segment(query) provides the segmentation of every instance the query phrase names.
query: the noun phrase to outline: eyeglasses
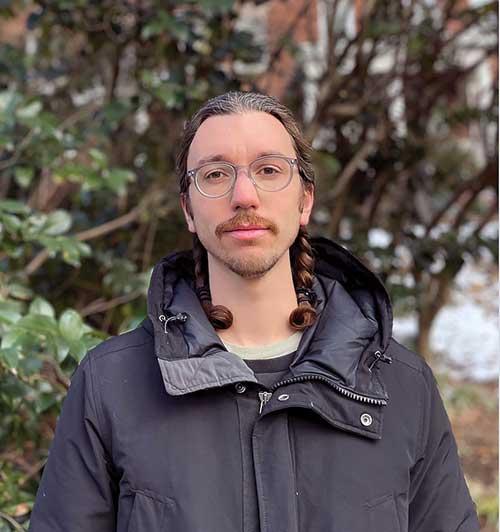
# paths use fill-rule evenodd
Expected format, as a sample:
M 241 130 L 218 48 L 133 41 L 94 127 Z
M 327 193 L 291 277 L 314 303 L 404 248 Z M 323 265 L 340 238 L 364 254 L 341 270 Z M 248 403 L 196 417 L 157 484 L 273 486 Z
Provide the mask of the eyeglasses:
M 196 187 L 202 195 L 212 198 L 219 198 L 229 193 L 233 188 L 239 169 L 246 168 L 248 176 L 256 187 L 264 191 L 275 192 L 282 190 L 291 182 L 294 167 L 298 167 L 297 159 L 281 156 L 265 156 L 255 159 L 249 166 L 238 166 L 224 161 L 208 163 L 187 171 L 187 176 L 193 179 Z

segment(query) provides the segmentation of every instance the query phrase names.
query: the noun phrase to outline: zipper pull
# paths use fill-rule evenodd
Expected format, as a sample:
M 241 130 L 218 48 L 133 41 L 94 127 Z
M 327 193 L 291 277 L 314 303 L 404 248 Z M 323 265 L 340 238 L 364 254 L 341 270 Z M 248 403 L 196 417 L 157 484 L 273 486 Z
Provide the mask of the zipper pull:
M 262 392 L 258 392 L 258 393 L 260 400 L 259 414 L 263 413 L 262 412 L 263 407 L 270 399 L 272 395 L 272 392 L 269 392 L 266 391 Z
M 378 350 L 374 352 L 374 359 L 368 368 L 371 373 L 373 367 L 380 361 L 385 362 L 383 363 L 391 364 L 392 362 L 392 358 Z

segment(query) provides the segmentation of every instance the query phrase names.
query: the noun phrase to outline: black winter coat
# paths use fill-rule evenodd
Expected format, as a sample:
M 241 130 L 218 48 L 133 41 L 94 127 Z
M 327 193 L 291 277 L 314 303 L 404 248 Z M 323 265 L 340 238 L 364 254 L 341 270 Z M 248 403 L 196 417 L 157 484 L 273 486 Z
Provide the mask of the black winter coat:
M 314 287 L 318 300 L 319 319 L 304 333 L 289 372 L 267 391 L 256 381 L 255 374 L 240 357 L 227 351 L 207 319 L 192 289 L 192 260 L 189 252 L 180 252 L 163 259 L 154 270 L 148 296 L 148 317 L 136 330 L 107 340 L 88 353 L 75 373 L 58 424 L 33 511 L 30 531 L 35 532 L 292 532 L 470 532 L 480 529 L 459 462 L 455 441 L 432 372 L 423 360 L 391 338 L 392 314 L 388 295 L 379 279 L 339 245 L 322 238 L 312 239 L 316 260 Z M 249 431 L 243 430 L 242 412 L 254 402 L 255 412 Z

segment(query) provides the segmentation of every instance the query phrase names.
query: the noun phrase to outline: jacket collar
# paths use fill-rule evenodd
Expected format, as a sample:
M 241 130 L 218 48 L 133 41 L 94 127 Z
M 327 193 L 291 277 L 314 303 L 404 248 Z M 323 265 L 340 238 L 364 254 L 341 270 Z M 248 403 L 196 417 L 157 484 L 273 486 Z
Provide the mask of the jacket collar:
M 304 331 L 295 359 L 290 368 L 290 378 L 311 375 L 325 378 L 341 386 L 345 390 L 368 398 L 387 400 L 387 395 L 374 358 L 375 351 L 386 352 L 392 332 L 392 312 L 389 297 L 381 281 L 355 257 L 337 243 L 322 237 L 310 239 L 316 262 L 313 288 L 318 298 L 316 306 L 319 316 L 315 324 Z M 148 293 L 148 315 L 154 336 L 155 349 L 166 390 L 170 395 L 181 395 L 240 381 L 257 382 L 254 373 L 241 358 L 227 350 L 207 318 L 193 289 L 193 261 L 191 251 L 182 251 L 171 254 L 160 261 L 154 268 Z

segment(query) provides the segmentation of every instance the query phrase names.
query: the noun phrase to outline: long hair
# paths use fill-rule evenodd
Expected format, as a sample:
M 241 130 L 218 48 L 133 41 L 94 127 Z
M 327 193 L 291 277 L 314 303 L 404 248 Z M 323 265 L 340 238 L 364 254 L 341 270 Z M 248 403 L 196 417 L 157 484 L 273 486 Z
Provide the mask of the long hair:
M 297 123 L 290 110 L 273 97 L 259 93 L 231 91 L 209 100 L 201 107 L 185 125 L 176 162 L 176 171 L 179 179 L 180 193 L 183 197 L 189 214 L 192 214 L 188 192 L 190 180 L 187 174 L 187 160 L 190 147 L 196 133 L 201 124 L 210 117 L 258 111 L 268 113 L 280 121 L 290 135 L 298 162 L 298 170 L 304 186 L 309 190 L 313 188 L 315 180 L 313 167 L 311 161 L 311 148 L 303 136 Z M 306 228 L 302 225 L 295 240 L 290 249 L 290 255 L 293 281 L 297 296 L 298 306 L 291 313 L 289 319 L 290 326 L 296 330 L 303 330 L 315 322 L 317 315 L 314 305 L 315 297 L 312 288 L 314 269 L 314 257 Z M 195 233 L 193 239 L 193 251 L 195 283 L 196 293 L 209 320 L 216 329 L 228 329 L 233 324 L 233 315 L 226 306 L 212 304 L 209 284 L 207 252 Z

